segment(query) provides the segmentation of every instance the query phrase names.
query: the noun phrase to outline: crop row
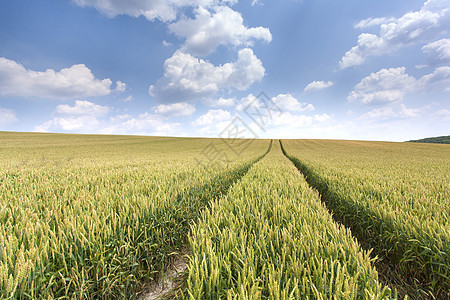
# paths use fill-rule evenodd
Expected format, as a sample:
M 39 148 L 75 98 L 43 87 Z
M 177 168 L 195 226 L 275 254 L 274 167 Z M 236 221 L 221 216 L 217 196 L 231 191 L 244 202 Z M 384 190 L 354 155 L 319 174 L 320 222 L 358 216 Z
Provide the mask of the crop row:
M 310 188 L 304 178 L 287 158 L 283 156 L 279 143 L 274 143 L 272 150 L 260 161 L 251 167 L 247 174 L 232 186 L 226 195 L 212 203 L 211 207 L 203 212 L 200 220 L 191 228 L 190 244 L 192 252 L 185 287 L 180 297 L 194 299 L 386 299 L 395 298 L 390 289 L 380 284 L 368 252 L 362 250 L 357 242 L 351 235 L 350 231 L 334 222 L 326 208 L 321 202 L 317 192 Z
M 203 168 L 198 166 L 197 158 L 203 158 L 200 154 L 211 141 L 205 140 L 146 138 L 100 137 L 72 137 L 85 145 L 79 145 L 66 136 L 56 140 L 61 146 L 55 146 L 55 140 L 48 142 L 45 136 L 19 136 L 20 141 L 9 141 L 3 144 L 0 179 L 0 298 L 28 299 L 43 298 L 133 298 L 141 288 L 142 283 L 157 278 L 172 253 L 186 244 L 189 227 L 209 201 L 227 191 L 228 187 L 245 173 L 254 161 L 267 150 L 268 141 L 256 141 L 244 152 L 231 163 L 217 162 L 216 167 Z M 223 150 L 228 146 L 216 139 L 213 146 Z M 54 134 L 47 139 L 56 139 Z M 30 143 L 22 143 L 24 138 Z
M 361 239 L 398 274 L 402 274 L 401 280 L 406 287 L 406 292 L 415 297 L 435 297 L 446 299 L 450 296 L 450 227 L 449 222 L 450 200 L 450 148 L 446 145 L 428 145 L 401 143 L 295 140 L 287 140 L 282 142 L 288 156 L 306 176 L 308 180 L 321 194 L 327 205 L 341 222 L 350 228 Z

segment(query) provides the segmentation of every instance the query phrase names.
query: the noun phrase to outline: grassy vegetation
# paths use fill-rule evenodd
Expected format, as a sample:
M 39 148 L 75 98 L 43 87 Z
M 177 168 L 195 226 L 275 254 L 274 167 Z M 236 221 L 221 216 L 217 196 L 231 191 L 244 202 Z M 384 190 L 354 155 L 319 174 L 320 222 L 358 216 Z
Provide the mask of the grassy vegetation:
M 251 168 L 245 176 L 231 187 L 227 194 L 213 203 L 210 208 L 204 211 L 200 221 L 192 227 L 190 241 L 192 252 L 183 298 L 199 299 L 387 299 L 395 297 L 388 288 L 383 288 L 377 279 L 377 273 L 373 267 L 368 253 L 361 250 L 359 245 L 351 235 L 350 231 L 335 223 L 325 207 L 321 202 L 317 193 L 310 188 L 303 177 L 289 160 L 282 154 L 279 143 L 274 143 L 271 152 Z
M 263 155 L 269 145 L 267 140 L 254 141 L 246 151 L 229 163 L 219 162 L 206 168 L 199 167 L 197 159 L 202 159 L 201 153 L 212 142 L 217 149 L 225 150 L 227 146 L 220 140 L 110 136 L 88 136 L 72 135 L 0 133 L 0 298 L 26 299 L 31 298 L 81 298 L 85 299 L 104 298 L 133 298 L 140 289 L 140 284 L 157 277 L 172 253 L 185 245 L 190 224 L 197 219 L 202 209 L 213 199 L 223 193 L 247 171 L 251 164 Z
M 416 140 L 411 140 L 407 142 L 424 143 L 433 143 L 446 144 L 450 144 L 450 136 L 440 136 L 438 137 L 433 137 Z
M 288 155 L 307 177 L 309 182 L 320 191 L 325 201 L 339 219 L 371 247 L 375 248 L 376 253 L 399 273 L 410 287 L 405 291 L 418 298 L 426 297 L 446 299 L 450 298 L 450 227 L 449 222 L 450 200 L 450 147 L 445 145 L 343 141 L 304 140 L 287 140 L 282 142 Z

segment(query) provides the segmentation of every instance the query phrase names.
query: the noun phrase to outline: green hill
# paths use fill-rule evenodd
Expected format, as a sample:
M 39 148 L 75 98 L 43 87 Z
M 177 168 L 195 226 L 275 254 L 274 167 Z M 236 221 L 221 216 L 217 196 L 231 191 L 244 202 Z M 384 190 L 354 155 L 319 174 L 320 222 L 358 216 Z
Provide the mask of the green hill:
M 437 137 L 433 137 L 421 139 L 415 140 L 411 140 L 407 142 L 424 143 L 433 143 L 446 144 L 450 144 L 450 136 L 441 136 Z

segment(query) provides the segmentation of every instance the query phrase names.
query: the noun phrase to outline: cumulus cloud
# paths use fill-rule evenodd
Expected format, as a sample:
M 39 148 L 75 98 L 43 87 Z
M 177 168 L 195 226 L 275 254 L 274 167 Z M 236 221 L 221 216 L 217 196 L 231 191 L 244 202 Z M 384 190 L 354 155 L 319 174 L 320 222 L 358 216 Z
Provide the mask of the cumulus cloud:
M 430 59 L 433 61 L 440 62 L 446 62 L 450 61 L 450 39 L 442 39 L 428 44 L 422 47 L 422 49 L 423 53 L 428 54 Z
M 324 81 L 314 81 L 310 83 L 304 88 L 305 93 L 306 92 L 311 91 L 315 91 L 325 89 L 332 86 L 335 83 L 331 81 L 326 82 Z
M 312 111 L 314 110 L 314 106 L 312 104 L 304 103 L 299 102 L 297 99 L 290 94 L 280 94 L 270 99 L 283 111 L 301 112 L 308 111 Z
M 350 101 L 359 101 L 365 104 L 387 103 L 392 102 L 401 101 L 406 93 L 414 91 L 419 91 L 442 90 L 446 91 L 450 85 L 450 66 L 444 66 L 435 69 L 433 72 L 417 79 L 407 74 L 405 67 L 383 69 L 364 78 L 356 85 L 354 89 L 347 98 Z
M 31 97 L 52 98 L 68 98 L 90 96 L 103 96 L 111 93 L 110 87 L 113 82 L 109 79 L 100 80 L 95 78 L 90 69 L 83 64 L 74 65 L 68 68 L 61 69 L 60 71 L 49 69 L 43 72 L 28 70 L 22 65 L 12 60 L 0 56 L 0 96 L 7 96 Z
M 56 132 L 64 131 L 73 132 L 75 131 L 80 132 L 87 132 L 90 130 L 95 130 L 100 123 L 96 117 L 90 116 L 81 116 L 75 117 L 69 116 L 67 117 L 56 117 L 40 125 L 34 127 L 34 131 L 39 132 L 47 132 L 51 131 Z
M 127 86 L 126 83 L 120 81 L 116 81 L 116 86 L 115 90 L 117 93 L 121 93 L 125 91 Z
M 328 121 L 331 117 L 326 114 L 315 114 L 313 115 L 301 114 L 302 113 L 315 110 L 313 104 L 303 103 L 290 94 L 279 94 L 276 96 L 271 98 L 270 101 L 255 96 L 251 93 L 245 97 L 241 98 L 235 108 L 239 112 L 244 111 L 253 115 L 252 112 L 258 112 L 254 115 L 256 118 L 249 117 L 253 121 L 247 124 L 256 132 L 263 131 L 267 133 L 272 132 L 278 128 L 281 130 L 282 127 L 288 130 L 294 130 L 308 126 L 313 126 Z M 240 114 L 245 116 L 244 112 Z
M 418 84 L 418 88 L 422 88 L 426 90 L 438 89 L 442 89 L 445 91 L 450 91 L 450 66 L 443 66 L 435 69 L 432 73 L 425 75 L 421 78 L 419 79 Z
M 360 101 L 365 104 L 385 102 L 392 102 L 402 100 L 405 94 L 413 89 L 416 83 L 416 79 L 405 73 L 405 67 L 400 67 L 398 68 L 382 69 L 376 73 L 372 73 L 368 76 L 362 79 L 362 81 L 356 85 L 354 89 L 347 98 L 350 101 Z
M 253 54 L 252 48 L 244 48 L 238 52 L 238 59 L 234 62 L 224 64 L 219 66 L 215 66 L 209 62 L 195 57 L 179 50 L 175 52 L 173 56 L 166 60 L 164 64 L 164 76 L 157 81 L 155 85 L 151 85 L 149 89 L 149 94 L 157 99 L 172 102 L 177 102 L 198 99 L 204 97 L 210 97 L 220 90 L 226 88 L 241 90 L 245 90 L 253 83 L 262 79 L 266 73 L 261 61 Z
M 203 102 L 207 105 L 211 107 L 231 107 L 235 105 L 236 101 L 236 99 L 234 98 L 225 98 L 221 97 L 218 99 L 207 99 Z
M 158 114 L 142 113 L 135 117 L 127 114 L 116 115 L 106 119 L 106 115 L 111 111 L 108 107 L 99 105 L 86 101 L 77 100 L 73 106 L 69 105 L 58 105 L 55 110 L 54 115 L 52 119 L 34 127 L 34 131 L 41 132 L 66 132 L 89 133 L 98 132 L 106 134 L 128 134 L 151 135 L 172 135 L 177 136 L 184 135 L 181 124 L 166 122 L 163 115 Z
M 56 107 L 55 113 L 61 115 L 84 116 L 92 116 L 96 117 L 105 115 L 109 112 L 109 108 L 105 106 L 98 105 L 88 101 L 76 100 L 74 106 L 63 104 Z
M 254 40 L 259 39 L 270 42 L 272 38 L 271 34 L 268 28 L 258 27 L 247 28 L 243 23 L 243 19 L 240 13 L 233 10 L 229 7 L 225 6 L 214 7 L 213 14 L 204 7 L 200 7 L 195 10 L 195 19 L 189 19 L 185 18 L 169 25 L 169 29 L 179 37 L 185 38 L 185 43 L 182 50 L 198 56 L 204 56 L 210 54 L 220 45 L 247 46 L 252 46 Z
M 106 115 L 109 111 L 109 107 L 98 105 L 88 101 L 76 100 L 73 106 L 62 104 L 64 105 L 58 105 L 55 110 L 56 117 L 37 126 L 35 126 L 34 131 L 42 132 L 55 131 L 73 131 L 86 132 L 97 129 L 100 124 L 99 117 Z
M 279 126 L 287 126 L 290 128 L 298 128 L 307 126 L 311 126 L 318 123 L 322 123 L 327 121 L 332 118 L 327 114 L 317 114 L 312 116 L 308 115 L 300 114 L 295 114 L 290 112 L 286 112 L 279 116 L 274 116 L 273 120 L 272 125 L 276 127 Z
M 258 98 L 252 94 L 250 94 L 246 96 L 241 98 L 238 102 L 235 108 L 237 111 L 241 111 L 245 109 L 249 106 L 256 108 L 260 108 L 261 106 L 261 104 Z
M 385 17 L 378 18 L 374 18 L 370 17 L 370 18 L 362 20 L 355 25 L 354 28 L 357 28 L 362 29 L 370 27 L 384 24 L 394 22 L 396 21 L 396 18 L 383 18 Z
M 358 44 L 345 53 L 340 62 L 340 68 L 343 69 L 364 63 L 369 56 L 377 56 L 390 53 L 402 47 L 419 43 L 431 41 L 442 29 L 442 25 L 447 14 L 449 6 L 448 0 L 427 0 L 419 11 L 410 12 L 397 19 L 386 19 L 386 22 L 381 24 L 379 34 L 377 35 L 366 33 L 361 34 L 358 38 Z M 383 18 L 381 18 L 361 23 L 361 27 L 371 22 L 380 23 Z
M 154 107 L 154 113 L 169 117 L 176 116 L 188 116 L 193 114 L 196 110 L 194 105 L 186 103 L 187 102 L 182 102 L 178 103 L 175 103 L 166 105 L 164 104 L 159 105 Z
M 326 113 L 320 114 L 308 115 L 303 113 L 314 110 L 314 108 L 311 104 L 303 103 L 290 94 L 280 94 L 270 99 L 260 96 L 256 96 L 252 94 L 248 95 L 239 99 L 234 99 L 235 107 L 235 111 L 245 123 L 245 130 L 242 128 L 249 138 L 259 134 L 264 135 L 274 132 L 281 132 L 286 130 L 294 132 L 300 129 L 310 128 L 327 123 L 332 117 Z M 196 132 L 207 136 L 219 136 L 231 123 L 234 120 L 231 111 L 220 109 L 212 109 L 195 120 L 191 124 L 197 128 Z
M 19 121 L 14 111 L 10 109 L 2 108 L 0 106 L 0 125 L 5 125 L 17 122 Z
M 285 111 L 300 112 L 314 110 L 314 107 L 310 104 L 300 102 L 290 94 L 280 94 L 270 99 L 263 95 L 256 96 L 252 94 L 249 94 L 238 101 L 235 107 L 236 111 L 242 111 L 246 115 L 250 116 L 257 123 L 256 126 L 263 127 L 271 123 L 271 120 L 274 115 L 281 116 Z
M 83 7 L 86 6 L 93 7 L 109 17 L 114 17 L 123 14 L 135 17 L 143 16 L 147 19 L 151 21 L 158 19 L 162 21 L 167 22 L 175 20 L 179 11 L 185 7 L 195 7 L 200 5 L 205 7 L 219 5 L 234 5 L 238 0 L 135 0 L 131 1 L 125 0 L 72 0 L 78 5 Z
M 260 6 L 264 4 L 259 0 L 252 0 L 251 5 L 252 6 Z
M 216 110 L 210 110 L 206 113 L 202 115 L 193 122 L 191 123 L 195 126 L 204 126 L 213 124 L 229 120 L 231 120 L 231 113 L 228 111 L 220 109 Z
M 398 108 L 392 106 L 388 106 L 374 109 L 363 115 L 358 119 L 371 121 L 372 120 L 380 121 L 396 119 L 405 118 L 411 118 L 419 116 L 419 109 L 407 108 L 404 104 L 400 104 Z
M 142 135 L 165 136 L 181 136 L 185 135 L 182 127 L 180 123 L 167 122 L 160 116 L 146 112 L 134 117 L 128 114 L 122 115 L 118 115 L 110 118 L 109 122 L 101 131 L 102 133 L 109 134 L 125 134 Z

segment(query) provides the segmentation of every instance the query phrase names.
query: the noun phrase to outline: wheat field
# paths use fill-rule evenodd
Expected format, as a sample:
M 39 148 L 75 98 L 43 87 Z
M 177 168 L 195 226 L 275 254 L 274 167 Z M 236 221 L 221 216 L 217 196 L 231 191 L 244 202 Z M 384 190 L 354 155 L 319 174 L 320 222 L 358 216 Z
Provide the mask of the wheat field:
M 184 299 L 396 299 L 406 293 L 412 298 L 443 299 L 449 296 L 450 212 L 450 147 L 445 145 L 320 140 L 240 140 L 128 136 L 48 134 L 0 132 L 0 299 L 136 299 L 166 271 L 173 257 L 188 248 L 187 268 L 171 298 Z M 381 260 L 388 265 L 388 269 L 405 278 L 405 287 L 385 280 L 386 270 L 379 268 Z

